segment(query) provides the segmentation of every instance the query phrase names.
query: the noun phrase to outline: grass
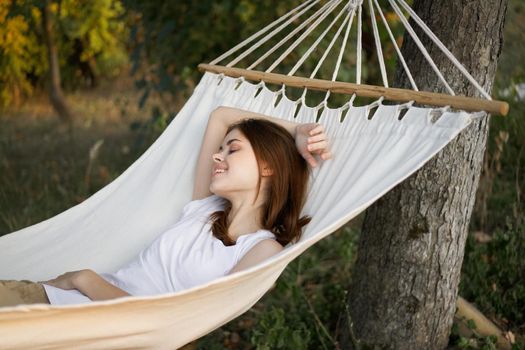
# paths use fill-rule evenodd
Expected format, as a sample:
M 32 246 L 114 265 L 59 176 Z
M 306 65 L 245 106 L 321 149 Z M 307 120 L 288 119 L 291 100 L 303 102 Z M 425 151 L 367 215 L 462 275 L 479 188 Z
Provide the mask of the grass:
M 3 111 L 0 116 L 0 236 L 39 222 L 55 215 L 84 200 L 114 179 L 135 161 L 158 136 L 168 120 L 163 116 L 151 117 L 158 101 L 151 99 L 143 110 L 138 109 L 137 102 L 141 94 L 135 91 L 130 80 L 121 79 L 116 83 L 104 85 L 94 91 L 79 91 L 68 95 L 68 100 L 77 116 L 71 132 L 58 121 L 45 96 L 36 97 L 16 110 Z M 337 340 L 345 310 L 346 292 L 350 281 L 361 217 L 352 222 L 310 248 L 288 266 L 271 290 L 247 312 L 197 341 L 196 346 L 200 349 L 338 349 Z M 488 230 L 492 240 L 484 243 L 470 237 L 466 249 L 462 277 L 468 284 L 461 284 L 461 294 L 478 305 L 481 310 L 500 326 L 513 332 L 518 340 L 515 349 L 524 349 L 525 323 L 521 307 L 525 299 L 522 258 L 523 226 L 514 225 L 521 212 L 515 201 L 520 192 L 515 193 L 517 178 L 511 171 L 500 177 L 501 169 L 516 161 L 513 150 L 520 135 L 512 125 L 497 125 L 491 136 L 489 165 L 485 167 L 476 208 L 489 208 L 475 210 L 472 231 Z M 449 347 L 464 349 L 491 349 L 491 338 L 463 338 L 453 332 Z M 499 153 L 500 167 L 492 159 L 496 157 L 498 146 L 494 139 L 504 128 L 511 128 L 511 139 Z M 511 227 L 500 222 L 510 213 Z
M 0 114 L 0 209 L 0 236 L 51 217 L 82 201 L 113 180 L 140 156 L 153 141 L 156 135 L 146 128 L 136 127 L 146 125 L 149 119 L 149 112 L 139 110 L 135 102 L 138 95 L 131 88 L 118 93 L 110 92 L 121 88 L 110 84 L 95 92 L 76 92 L 67 98 L 77 117 L 70 132 L 69 128 L 61 124 L 50 107 L 45 96 L 37 97 L 17 110 L 5 111 Z

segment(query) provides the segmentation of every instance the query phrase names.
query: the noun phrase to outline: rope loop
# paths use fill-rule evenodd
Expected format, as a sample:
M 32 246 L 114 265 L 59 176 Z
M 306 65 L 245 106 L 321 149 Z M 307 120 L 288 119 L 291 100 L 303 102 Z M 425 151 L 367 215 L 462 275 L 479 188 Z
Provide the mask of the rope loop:
M 327 92 L 324 99 L 325 103 L 327 101 L 331 94 L 331 90 L 327 90 Z
M 471 113 L 469 117 L 473 120 L 477 121 L 483 118 L 488 116 L 488 113 L 484 111 L 480 111 Z
M 341 110 L 343 111 L 348 108 L 353 107 L 353 103 L 356 97 L 356 93 L 353 93 L 350 99 L 341 106 Z
M 397 110 L 398 112 L 401 111 L 401 110 L 406 108 L 407 109 L 411 107 L 412 107 L 412 105 L 416 102 L 413 100 L 410 101 L 402 104 L 399 104 Z
M 373 102 L 372 102 L 371 106 L 378 106 L 382 105 L 382 101 L 383 102 L 385 98 L 384 96 L 379 96 L 381 97 L 377 100 Z
M 353 107 L 354 106 L 353 104 L 355 100 L 355 99 L 357 96 L 355 92 L 354 92 L 351 97 L 349 101 L 348 102 L 350 105 L 351 106 Z
M 244 76 L 241 76 L 235 79 L 235 83 L 238 83 L 240 81 L 241 83 L 245 81 L 245 80 Z
M 264 87 L 262 88 L 266 87 L 266 85 L 264 81 L 262 80 L 254 86 L 257 88 L 262 87 Z
M 217 86 L 221 83 L 224 78 L 225 74 L 221 72 L 221 73 L 218 74 L 216 78 L 217 80 L 216 86 L 217 84 Z
M 321 102 L 316 106 L 315 105 L 315 110 L 316 112 L 320 110 L 322 107 L 327 108 L 327 104 L 326 100 L 324 100 Z
M 302 95 L 301 96 L 298 100 L 300 100 L 305 107 L 306 105 L 306 93 L 307 89 L 305 88 Z
M 444 106 L 440 108 L 439 109 L 443 112 L 441 113 L 449 112 L 451 108 L 451 106 L 449 105 L 445 105 L 447 106 Z
M 282 87 L 275 93 L 278 94 L 280 93 L 282 96 L 283 97 L 285 97 L 285 89 L 286 85 L 284 83 L 280 86 Z
M 304 99 L 308 90 L 308 88 L 306 87 L 304 87 L 301 97 L 303 99 Z

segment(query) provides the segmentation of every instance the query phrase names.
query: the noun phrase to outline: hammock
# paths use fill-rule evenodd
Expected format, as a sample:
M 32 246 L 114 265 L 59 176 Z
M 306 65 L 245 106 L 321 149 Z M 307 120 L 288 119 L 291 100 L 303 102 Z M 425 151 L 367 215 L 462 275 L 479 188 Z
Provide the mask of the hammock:
M 267 292 L 290 262 L 315 243 L 332 233 L 363 211 L 375 201 L 422 166 L 475 119 L 483 114 L 439 108 L 424 108 L 413 106 L 411 102 L 394 105 L 384 105 L 382 97 L 369 105 L 353 106 L 354 94 L 349 102 L 337 108 L 329 108 L 325 102 L 313 107 L 306 105 L 304 95 L 299 100 L 291 100 L 283 89 L 273 92 L 262 79 L 258 84 L 249 82 L 244 76 L 235 79 L 233 68 L 217 66 L 212 62 L 184 106 L 167 128 L 145 153 L 116 179 L 83 202 L 51 218 L 0 238 L 0 279 L 28 279 L 34 281 L 46 280 L 68 271 L 89 268 L 99 273 L 113 272 L 132 259 L 166 229 L 176 223 L 185 204 L 191 200 L 197 156 L 210 112 L 218 106 L 230 106 L 298 122 L 317 122 L 323 124 L 331 142 L 332 159 L 321 162 L 311 173 L 307 200 L 301 215 L 312 215 L 312 220 L 305 228 L 300 242 L 288 244 L 282 252 L 253 267 L 183 291 L 147 297 L 128 297 L 75 305 L 34 304 L 0 308 L 0 336 L 2 347 L 12 349 L 175 349 L 203 336 L 247 311 Z M 254 38 L 280 23 L 290 22 L 319 1 L 307 1 L 250 38 Z M 361 13 L 361 4 L 350 1 L 343 8 L 346 18 L 335 37 L 345 28 L 347 36 L 354 13 Z M 316 12 L 318 20 L 339 5 L 340 1 L 330 1 Z M 299 79 L 305 83 L 305 78 L 274 74 L 273 78 Z M 318 84 L 311 75 L 306 84 Z M 226 73 L 213 73 L 211 69 L 223 69 Z M 335 81 L 336 72 L 330 84 L 349 84 Z M 259 72 L 239 69 L 247 75 Z M 270 79 L 269 72 L 259 73 Z M 238 50 L 246 41 L 231 50 Z

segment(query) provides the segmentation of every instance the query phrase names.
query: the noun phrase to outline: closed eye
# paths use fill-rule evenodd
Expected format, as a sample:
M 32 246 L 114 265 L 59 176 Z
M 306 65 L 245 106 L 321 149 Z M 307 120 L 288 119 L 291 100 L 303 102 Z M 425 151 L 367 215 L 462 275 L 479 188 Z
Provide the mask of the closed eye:
M 238 150 L 229 150 L 228 154 L 230 154 Z

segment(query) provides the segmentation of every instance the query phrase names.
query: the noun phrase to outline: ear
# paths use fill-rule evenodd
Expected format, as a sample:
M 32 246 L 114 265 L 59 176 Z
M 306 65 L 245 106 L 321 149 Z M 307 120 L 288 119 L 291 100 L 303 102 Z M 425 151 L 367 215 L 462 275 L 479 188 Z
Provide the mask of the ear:
M 273 171 L 268 166 L 264 166 L 262 172 L 262 176 L 269 176 L 273 175 Z

